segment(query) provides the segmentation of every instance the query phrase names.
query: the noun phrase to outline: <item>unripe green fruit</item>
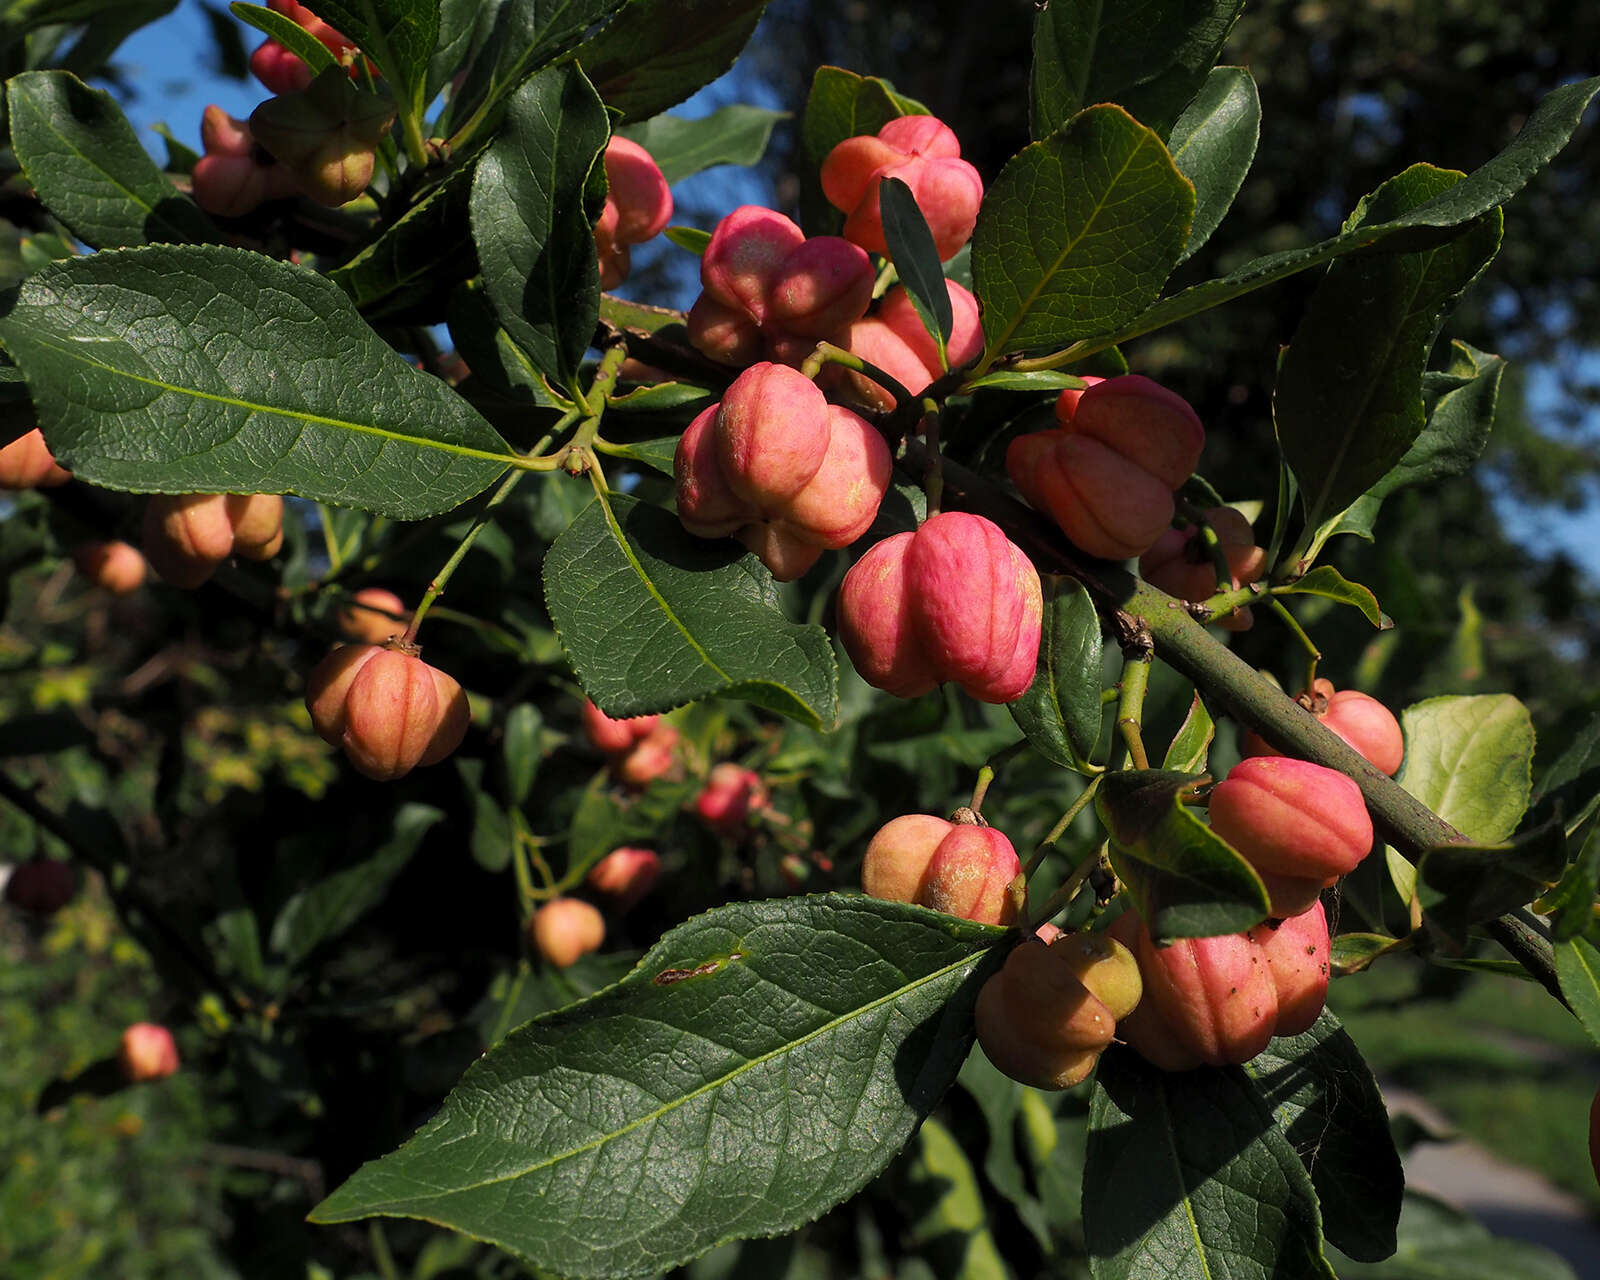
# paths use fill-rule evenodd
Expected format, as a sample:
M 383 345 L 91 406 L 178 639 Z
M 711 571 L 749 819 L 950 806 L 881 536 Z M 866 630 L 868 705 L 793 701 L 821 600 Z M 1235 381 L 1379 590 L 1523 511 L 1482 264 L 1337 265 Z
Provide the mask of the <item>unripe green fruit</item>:
M 530 923 L 530 931 L 533 943 L 546 962 L 558 968 L 567 968 L 582 956 L 599 948 L 605 937 L 604 917 L 592 904 L 576 898 L 558 897 L 542 905 L 535 913 Z
M 307 679 L 306 703 L 319 736 L 341 748 L 357 771 L 374 780 L 393 780 L 419 766 L 437 763 L 458 748 L 471 719 L 466 699 L 456 681 L 413 655 L 381 646 L 348 645 L 334 649 Z

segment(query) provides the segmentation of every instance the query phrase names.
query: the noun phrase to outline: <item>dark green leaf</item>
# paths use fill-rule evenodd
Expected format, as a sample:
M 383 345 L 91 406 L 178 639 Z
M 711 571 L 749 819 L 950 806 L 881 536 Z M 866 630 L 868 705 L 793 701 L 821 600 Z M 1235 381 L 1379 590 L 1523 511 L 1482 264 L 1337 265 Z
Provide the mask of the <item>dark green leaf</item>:
M 1443 931 L 1462 939 L 1469 925 L 1494 918 L 1534 900 L 1558 881 L 1566 865 L 1566 837 L 1559 820 L 1553 820 L 1504 844 L 1450 844 L 1425 851 L 1417 865 L 1417 894 L 1426 917 Z
M 903 114 L 926 114 L 926 108 L 896 92 L 888 82 L 876 77 L 864 77 L 838 67 L 821 66 L 814 75 L 800 130 L 801 222 L 809 234 L 837 233 L 845 215 L 831 206 L 822 193 L 817 175 L 826 157 L 837 144 L 852 136 L 875 135 L 885 124 Z
M 1530 798 L 1535 802 L 1543 801 L 1546 796 L 1556 796 L 1569 789 L 1573 783 L 1578 782 L 1589 769 L 1591 760 L 1600 750 L 1600 713 L 1595 713 L 1575 735 L 1560 757 L 1545 769 Z
M 1385 631 L 1394 625 L 1383 613 L 1376 598 L 1366 586 L 1348 581 L 1332 566 L 1324 565 L 1277 589 L 1282 593 L 1314 595 L 1357 608 L 1371 624 Z
M 1450 242 L 1421 251 L 1348 258 L 1332 266 L 1314 294 L 1292 341 L 1280 360 L 1274 395 L 1274 415 L 1279 441 L 1300 485 L 1308 530 L 1349 506 L 1403 459 L 1426 425 L 1421 386 L 1427 357 L 1444 319 L 1467 286 L 1484 270 L 1499 248 L 1502 219 L 1498 209 Z M 1461 175 L 1418 164 L 1365 198 L 1347 228 L 1388 223 L 1462 182 Z
M 507 714 L 502 745 L 508 800 L 513 806 L 520 806 L 527 801 L 540 764 L 543 720 L 537 706 L 532 703 L 520 703 Z
M 630 0 L 623 12 L 598 36 L 583 45 L 577 57 L 604 101 L 627 121 L 642 121 L 683 101 L 731 67 L 755 29 L 768 0 Z
M 1341 1280 L 1501 1280 L 1578 1280 L 1572 1269 L 1554 1253 L 1544 1247 L 1519 1240 L 1494 1237 L 1478 1220 L 1424 1192 L 1407 1190 L 1400 1219 L 1398 1249 L 1394 1256 L 1374 1264 L 1338 1262 Z
M 1160 139 L 1118 106 L 1086 109 L 1062 130 L 1024 149 L 1007 164 L 984 197 L 972 242 L 972 266 L 989 358 L 1020 349 L 1057 345 L 1110 330 L 1139 314 L 1156 296 L 1186 242 L 1194 208 L 1194 188 L 1178 170 Z
M 1202 773 L 1207 766 L 1209 748 L 1215 736 L 1215 725 L 1197 690 L 1194 696 L 1190 708 L 1167 750 L 1161 768 L 1184 774 Z
M 294 894 L 281 908 L 271 930 L 271 947 L 290 965 L 300 965 L 317 947 L 346 930 L 382 900 L 392 880 L 413 856 L 429 829 L 444 818 L 442 810 L 419 804 L 405 804 L 395 812 L 391 837 L 368 857 L 338 870 Z
M 1021 392 L 1058 391 L 1066 389 L 1082 389 L 1087 385 L 1081 377 L 1054 371 L 1029 371 L 1025 372 L 1003 371 L 988 374 L 964 384 L 966 390 L 989 388 Z
M 425 93 L 429 64 L 434 54 L 439 31 L 440 0 L 319 0 L 314 13 L 352 39 L 378 66 L 397 96 L 410 102 L 413 112 L 419 114 L 427 104 Z
M 1578 855 L 1566 869 L 1558 885 L 1535 906 L 1536 910 L 1551 916 L 1551 933 L 1553 941 L 1564 942 L 1586 931 L 1593 924 L 1596 899 L 1600 892 L 1600 823 L 1591 826 Z
M 581 44 L 587 34 L 616 15 L 627 0 L 504 0 L 495 11 L 493 23 L 483 42 L 483 48 L 463 90 L 463 101 L 470 102 L 488 97 L 485 127 L 494 125 L 495 103 L 517 88 L 529 73 L 546 67 Z
M 236 0 L 228 7 L 234 16 L 275 40 L 306 63 L 313 75 L 338 66 L 338 60 L 329 48 L 298 23 L 273 9 Z
M 787 1232 L 854 1193 L 886 1164 L 953 1080 L 970 1045 L 970 1010 L 985 953 L 1003 933 L 901 904 L 834 895 L 725 906 L 671 930 L 620 985 L 515 1031 L 469 1070 L 430 1125 L 396 1152 L 364 1167 L 312 1213 L 317 1222 L 340 1222 L 373 1215 L 420 1217 L 499 1245 L 567 1276 L 627 1276 L 656 1273 L 731 1238 Z
M 354 256 L 328 274 L 370 319 L 401 319 L 435 323 L 443 314 L 450 289 L 478 270 L 468 211 L 473 169 L 468 164 L 455 171 Z
M 484 4 L 484 0 L 440 0 L 437 37 L 434 52 L 430 58 L 423 93 L 423 101 L 430 104 L 458 72 L 469 64 L 469 56 L 481 25 L 493 10 L 493 6 Z
M 1473 841 L 1491 845 L 1511 836 L 1528 805 L 1535 731 L 1527 708 L 1511 695 L 1439 696 L 1405 708 L 1400 716 L 1406 744 L 1405 759 L 1397 778 L 1404 788 Z
M 973 1166 L 955 1136 L 934 1118 L 924 1120 L 909 1151 L 902 1202 L 920 1207 L 904 1232 L 904 1242 L 914 1256 L 928 1263 L 938 1275 L 958 1275 L 964 1280 L 1010 1280 L 1012 1274 L 1003 1261 L 990 1230 L 982 1194 Z
M 1055 763 L 1089 775 L 1101 769 L 1090 761 L 1102 730 L 1101 661 L 1103 642 L 1099 617 L 1084 587 L 1072 579 L 1053 580 L 1052 593 L 1045 610 L 1038 665 L 1033 683 L 1022 697 L 1007 705 L 1012 717 L 1034 749 Z
M 641 794 L 624 802 L 619 798 L 608 772 L 603 770 L 590 779 L 573 816 L 567 847 L 567 871 L 581 874 L 617 847 L 632 845 L 658 846 L 679 812 L 692 800 L 699 786 L 692 781 L 671 782 L 657 781 Z
M 944 349 L 953 329 L 953 313 L 948 290 L 933 236 L 910 188 L 898 178 L 885 178 L 879 184 L 883 228 L 889 254 L 921 320 L 935 340 L 942 366 L 948 364 Z
M 746 166 L 757 164 L 765 153 L 775 123 L 788 117 L 788 113 L 740 104 L 730 104 L 705 117 L 690 119 L 664 114 L 618 132 L 647 149 L 669 185 L 708 168 L 726 164 Z
M 1556 944 L 1554 950 L 1556 971 L 1562 992 L 1581 1025 L 1596 1043 L 1600 1045 L 1600 951 L 1587 938 L 1579 936 Z
M 15 75 L 5 85 L 13 147 L 27 177 L 46 206 L 84 242 L 96 248 L 117 248 L 151 242 L 202 243 L 216 239 L 216 231 L 205 214 L 164 176 L 140 144 L 124 114 L 107 92 L 90 89 L 69 72 L 39 71 Z
M 1259 138 L 1261 109 L 1256 84 L 1246 67 L 1217 67 L 1211 70 L 1203 87 L 1173 127 L 1168 145 L 1179 171 L 1195 185 L 1196 205 L 1193 223 L 1178 262 L 1185 261 L 1207 242 L 1232 204 L 1252 164 Z
M 587 694 L 611 716 L 623 717 L 656 712 L 716 693 L 729 693 L 817 727 L 831 728 L 837 715 L 837 670 L 832 647 L 821 627 L 791 624 L 777 608 L 771 578 L 755 558 L 729 540 L 701 540 L 686 533 L 674 515 L 624 495 L 613 494 L 609 507 L 593 502 L 551 547 L 544 565 L 545 594 L 551 617 Z
M 1156 770 L 1110 772 L 1103 776 L 1095 801 L 1096 810 L 1110 837 L 1111 865 L 1130 892 L 1153 937 L 1159 942 L 1185 937 L 1201 937 L 1240 932 L 1260 922 L 1268 913 L 1268 895 L 1251 865 L 1179 801 L 1181 790 L 1195 782 L 1195 776 Z
M 1102 0 L 1054 0 L 1039 10 L 1035 28 L 1030 86 L 1030 121 L 1033 138 L 1040 139 L 1062 127 L 1076 112 L 1094 103 L 1118 103 L 1163 138 L 1205 81 L 1245 0 L 1164 0 L 1151 4 L 1107 4 Z
M 1372 933 L 1350 933 L 1340 935 L 1332 940 L 1330 962 L 1334 974 L 1340 976 L 1362 972 L 1381 956 L 1391 951 L 1409 949 L 1410 944 L 1405 940 Z
M 609 138 L 606 111 L 580 71 L 570 65 L 542 71 L 525 82 L 513 96 L 504 124 L 477 166 L 471 193 L 471 222 L 486 287 L 502 326 L 538 369 L 565 386 L 571 386 L 598 319 L 599 280 L 592 228 L 602 206 L 590 174 L 604 174 L 599 159 Z
M 1181 1073 L 1162 1072 L 1115 1045 L 1102 1056 L 1095 1078 L 1084 1180 L 1083 1220 L 1091 1272 L 1097 1280 L 1218 1280 L 1333 1280 L 1322 1251 L 1321 1221 L 1313 1182 L 1259 1091 L 1239 1068 L 1207 1068 Z
M 312 271 L 251 252 L 218 246 L 156 247 L 108 251 L 47 267 L 25 281 L 11 309 L 0 320 L 0 340 L 24 372 L 53 454 L 83 479 L 108 488 L 163 492 L 213 491 L 292 493 L 403 520 L 445 512 L 479 493 L 505 471 L 513 456 L 498 434 L 441 381 L 416 370 L 363 323 L 338 287 Z
M 1326 1239 L 1351 1257 L 1374 1262 L 1389 1257 L 1396 1249 L 1396 1226 L 1401 1212 L 1404 1178 L 1377 1083 L 1357 1047 L 1331 1012 L 1324 1011 L 1311 1029 L 1297 1036 L 1272 1039 L 1266 1050 L 1244 1066 L 1309 1173 L 1320 1203 Z

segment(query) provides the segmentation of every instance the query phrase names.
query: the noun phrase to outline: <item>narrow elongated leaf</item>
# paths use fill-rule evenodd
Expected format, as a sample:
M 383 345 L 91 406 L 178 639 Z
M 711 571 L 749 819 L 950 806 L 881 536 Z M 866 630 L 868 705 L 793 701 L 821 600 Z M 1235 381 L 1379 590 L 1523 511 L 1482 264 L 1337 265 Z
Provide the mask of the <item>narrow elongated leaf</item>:
M 1197 194 L 1194 220 L 1178 262 L 1186 261 L 1209 239 L 1232 204 L 1252 164 L 1259 140 L 1261 109 L 1256 84 L 1246 67 L 1217 67 L 1212 69 L 1201 89 L 1173 127 L 1168 145 L 1179 171 L 1193 183 Z
M 910 188 L 897 178 L 886 178 L 879 183 L 882 222 L 889 254 L 919 316 L 935 341 L 942 365 L 947 363 L 945 348 L 953 328 L 953 313 L 948 290 L 933 236 Z
M 1196 781 L 1195 776 L 1157 770 L 1118 771 L 1104 775 L 1095 800 L 1096 812 L 1109 833 L 1111 865 L 1130 892 L 1153 937 L 1159 942 L 1185 937 L 1201 937 L 1240 932 L 1260 922 L 1268 913 L 1268 896 L 1259 876 L 1243 857 L 1190 812 L 1178 799 L 1182 790 Z
M 601 33 L 584 44 L 577 57 L 608 107 L 620 112 L 625 121 L 645 120 L 683 101 L 731 67 L 755 29 L 768 0 L 632 0 Z
M 477 260 L 471 232 L 469 205 L 473 168 L 469 164 L 458 169 L 353 257 L 328 274 L 371 319 L 400 319 L 431 324 L 444 317 L 450 289 L 477 272 Z
M 461 68 L 468 66 L 470 53 L 481 25 L 487 26 L 485 11 L 493 8 L 482 0 L 440 0 L 435 48 L 429 61 L 422 101 L 430 104 Z
M 1566 870 L 1558 886 L 1535 905 L 1535 909 L 1552 917 L 1551 930 L 1552 940 L 1559 942 L 1567 941 L 1586 931 L 1593 922 L 1596 898 L 1600 893 L 1600 823 L 1591 826 L 1577 856 Z
M 1351 1257 L 1365 1261 L 1380 1261 L 1395 1252 L 1397 1226 L 1403 1199 L 1404 1177 L 1377 1083 L 1355 1044 L 1332 1013 L 1325 1009 L 1314 1026 L 1298 1036 L 1276 1038 L 1244 1068 L 1273 1112 L 1274 1119 L 1304 1163 L 1319 1198 L 1326 1239 Z
M 338 60 L 330 49 L 297 22 L 287 16 L 267 7 L 235 0 L 228 6 L 231 14 L 276 41 L 307 64 L 313 75 L 338 65 Z
M 1499 248 L 1503 217 L 1496 209 L 1478 225 L 1443 245 L 1416 252 L 1349 258 L 1332 266 L 1314 294 L 1291 343 L 1280 360 L 1274 396 L 1274 416 L 1280 444 L 1300 486 L 1308 526 L 1314 530 L 1325 517 L 1345 509 L 1403 459 L 1426 425 L 1421 375 L 1440 326 L 1466 287 L 1485 269 Z M 1462 182 L 1462 175 L 1418 164 L 1382 186 L 1360 206 L 1350 225 L 1386 223 Z
M 1141 4 L 1108 4 L 1101 0 L 1054 0 L 1039 9 L 1035 27 L 1030 84 L 1030 121 L 1034 138 L 1042 138 L 1062 127 L 1078 110 L 1095 103 L 1118 103 L 1164 139 L 1205 80 L 1245 0 L 1162 0 Z
M 1562 992 L 1580 1023 L 1593 1040 L 1600 1045 L 1600 951 L 1587 939 L 1580 936 L 1556 944 L 1554 948 L 1556 970 Z
M 1525 810 L 1530 796 L 1534 732 L 1528 709 L 1511 695 L 1441 696 L 1406 707 L 1400 716 L 1406 744 L 1405 761 L 1396 779 L 1413 795 L 1472 840 L 1490 845 L 1511 835 Z
M 514 90 L 529 73 L 548 66 L 577 47 L 591 31 L 614 18 L 627 0 L 503 0 L 495 10 L 493 22 L 462 92 L 463 102 L 474 103 L 484 97 L 490 98 L 490 113 L 485 125 L 494 123 L 493 103 Z
M 765 153 L 774 126 L 788 113 L 741 104 L 729 104 L 705 117 L 690 119 L 664 114 L 619 132 L 646 148 L 670 185 L 705 169 L 726 164 L 746 166 L 757 164 Z
M 1101 732 L 1103 711 L 1100 694 L 1103 641 L 1099 617 L 1083 585 L 1064 578 L 1053 585 L 1045 613 L 1038 665 L 1033 683 L 1021 698 L 1008 704 L 1008 711 L 1033 748 L 1055 763 L 1088 775 L 1102 770 L 1090 761 Z
M 593 502 L 556 541 L 545 558 L 545 598 L 563 644 L 588 695 L 611 716 L 624 717 L 661 711 L 712 694 L 729 693 L 817 727 L 832 727 L 837 713 L 837 670 L 832 647 L 821 627 L 791 624 L 778 609 L 771 577 L 755 558 L 728 540 L 702 540 L 689 535 L 670 512 L 616 493 L 609 508 Z
M 671 930 L 620 985 L 513 1032 L 468 1071 L 429 1126 L 396 1152 L 366 1166 L 313 1212 L 313 1220 L 332 1223 L 374 1215 L 421 1217 L 494 1243 L 567 1276 L 630 1276 L 658 1273 L 724 1240 L 789 1231 L 852 1194 L 886 1164 L 953 1080 L 971 1042 L 970 1010 L 985 953 L 1002 932 L 897 903 L 832 895 L 725 906 Z
M 66 71 L 37 71 L 16 75 L 5 84 L 12 145 L 27 177 L 46 206 L 82 241 L 96 248 L 116 248 L 152 242 L 202 243 L 216 239 L 216 229 L 193 201 L 178 192 L 139 143 L 131 125 L 108 93 L 91 89 Z
M 1209 748 L 1215 736 L 1215 724 L 1197 691 L 1190 708 L 1167 750 L 1161 768 L 1185 774 L 1203 773 L 1207 766 Z
M 26 280 L 0 324 L 0 340 L 24 373 L 52 453 L 82 478 L 105 487 L 145 492 L 214 491 L 292 493 L 401 519 L 417 519 L 451 509 L 482 491 L 512 463 L 511 451 L 498 434 L 444 383 L 418 371 L 366 327 L 339 288 L 315 272 L 250 252 L 216 245 L 110 250 L 48 267 Z
M 964 1280 L 1010 1280 L 1011 1273 L 1005 1265 L 989 1227 L 983 1196 L 973 1167 L 956 1136 L 936 1120 L 929 1117 L 918 1130 L 907 1170 L 904 1203 L 926 1207 L 907 1226 L 904 1242 L 917 1257 L 938 1268 L 937 1274 L 959 1275 Z
M 514 95 L 502 127 L 477 166 L 471 193 L 471 223 L 486 288 L 502 326 L 538 370 L 570 386 L 598 320 L 599 280 L 592 230 L 604 198 L 596 184 L 604 174 L 599 160 L 609 135 L 605 109 L 580 70 L 570 65 L 543 71 L 527 80 Z
M 988 356 L 1039 346 L 1060 345 L 1117 327 L 1139 313 L 1155 298 L 1186 242 L 1194 208 L 1194 188 L 1178 170 L 1158 136 L 1117 106 L 1084 110 L 1063 129 L 1024 149 L 1005 166 L 983 200 L 972 242 L 972 265 Z
M 322 0 L 314 10 L 319 17 L 351 38 L 376 62 L 397 94 L 409 100 L 417 112 L 427 105 L 424 95 L 429 63 L 434 54 L 439 31 L 440 0 Z
M 1361 584 L 1349 582 L 1329 564 L 1319 567 L 1280 589 L 1288 594 L 1306 594 L 1326 598 L 1358 609 L 1372 625 L 1381 629 L 1389 629 L 1393 624 L 1382 611 L 1376 598 L 1370 590 Z
M 1095 1078 L 1084 1179 L 1083 1222 L 1092 1275 L 1098 1280 L 1257 1280 L 1334 1280 L 1322 1251 L 1321 1221 L 1312 1180 L 1259 1090 L 1238 1068 L 1207 1068 L 1181 1073 L 1160 1072 L 1129 1051 L 1115 1046 L 1103 1055 Z

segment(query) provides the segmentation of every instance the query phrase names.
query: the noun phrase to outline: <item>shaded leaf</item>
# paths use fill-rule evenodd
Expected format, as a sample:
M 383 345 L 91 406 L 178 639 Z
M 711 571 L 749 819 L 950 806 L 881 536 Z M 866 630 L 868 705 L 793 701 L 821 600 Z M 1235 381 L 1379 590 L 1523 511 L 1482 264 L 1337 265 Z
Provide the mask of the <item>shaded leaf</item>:
M 450 289 L 477 272 L 476 251 L 472 239 L 469 210 L 473 165 L 459 167 L 349 260 L 328 273 L 369 319 L 405 318 L 432 322 L 443 316 Z
M 1561 990 L 1577 1019 L 1593 1040 L 1600 1045 L 1600 951 L 1586 938 L 1579 936 L 1556 944 L 1554 948 L 1555 966 Z
M 627 121 L 645 120 L 683 101 L 729 69 L 753 33 L 769 0 L 630 0 L 624 9 L 601 33 L 584 44 L 577 57 L 604 101 Z
M 1551 1250 L 1524 1241 L 1493 1237 L 1487 1228 L 1467 1214 L 1424 1192 L 1407 1190 L 1401 1215 L 1397 1251 L 1391 1258 L 1372 1264 L 1338 1262 L 1341 1280 L 1457 1280 L 1577 1280 L 1574 1271 Z
M 920 319 L 935 341 L 941 366 L 947 366 L 946 345 L 953 328 L 953 313 L 945 278 L 933 236 L 910 188 L 898 178 L 884 178 L 879 184 L 883 228 L 890 257 Z
M 313 12 L 356 42 L 380 68 L 395 94 L 409 100 L 414 114 L 426 107 L 425 87 L 439 32 L 440 0 L 319 0 Z
M 1532 901 L 1558 881 L 1566 864 L 1566 838 L 1559 821 L 1552 821 L 1505 844 L 1449 844 L 1425 851 L 1417 865 L 1417 893 L 1427 919 L 1460 939 L 1469 925 L 1494 918 Z
M 1034 750 L 1055 763 L 1089 775 L 1102 769 L 1090 761 L 1100 736 L 1103 713 L 1101 698 L 1101 664 L 1103 645 L 1100 619 L 1084 586 L 1071 579 L 1051 580 L 1051 592 L 1044 615 L 1038 666 L 1031 686 L 1021 697 L 1006 706 Z
M 296 21 L 270 8 L 236 0 L 228 6 L 232 15 L 276 41 L 307 64 L 313 75 L 338 66 L 338 60 L 329 48 Z
M 1177 261 L 1184 262 L 1207 242 L 1231 206 L 1253 162 L 1259 138 L 1261 109 L 1256 84 L 1246 67 L 1214 67 L 1202 87 L 1173 127 L 1168 145 L 1178 170 L 1194 184 L 1197 197 L 1194 217 L 1187 241 Z

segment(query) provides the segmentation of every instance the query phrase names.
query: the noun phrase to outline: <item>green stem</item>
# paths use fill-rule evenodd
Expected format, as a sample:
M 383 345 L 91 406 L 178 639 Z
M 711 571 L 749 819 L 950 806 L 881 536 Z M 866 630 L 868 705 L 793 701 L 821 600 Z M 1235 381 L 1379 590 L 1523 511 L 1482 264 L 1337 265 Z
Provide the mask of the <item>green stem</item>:
M 322 531 L 325 548 L 329 563 L 329 571 L 330 577 L 339 573 L 344 562 L 342 550 L 332 529 L 329 509 L 319 501 L 316 505 L 319 524 Z
M 1232 571 L 1219 537 L 1203 511 L 1187 500 L 1179 498 L 1176 505 L 1179 513 L 1193 525 L 1211 560 L 1217 576 L 1217 595 L 1231 591 L 1235 585 Z
M 1269 600 L 1269 608 L 1287 626 L 1303 647 L 1307 657 L 1304 689 L 1309 695 L 1315 681 L 1317 667 L 1322 655 L 1319 649 L 1288 608 L 1280 599 L 1274 597 Z
M 1082 811 L 1092 802 L 1104 775 L 1096 775 L 1088 783 L 1079 796 L 1035 848 L 1023 870 L 1024 876 L 1030 878 L 1056 843 L 1067 831 Z
M 802 364 L 800 372 L 814 381 L 825 364 L 836 364 L 864 375 L 890 393 L 895 399 L 897 408 L 911 401 L 920 404 L 921 398 L 912 394 L 905 386 L 878 367 L 847 351 L 830 343 L 820 342 Z
M 369 1223 L 368 1237 L 374 1263 L 382 1280 L 401 1280 L 401 1276 L 381 1225 L 377 1220 Z
M 1024 936 L 1031 936 L 1041 923 L 1049 920 L 1069 904 L 1076 895 L 1084 881 L 1100 863 L 1107 846 L 1103 843 L 1075 865 L 1073 871 L 1051 895 L 1037 912 L 1030 911 L 1024 927 Z
M 1134 649 L 1126 654 L 1120 684 L 1117 726 L 1126 746 L 1130 760 L 1136 769 L 1149 769 L 1149 764 L 1142 738 L 1141 725 L 1142 712 L 1154 655 L 1147 649 Z
M 493 509 L 504 502 L 525 474 L 524 470 L 513 469 L 508 472 L 478 514 L 473 524 L 450 557 L 431 582 L 418 606 L 402 639 L 402 645 L 414 645 L 416 635 L 425 616 L 489 521 Z

